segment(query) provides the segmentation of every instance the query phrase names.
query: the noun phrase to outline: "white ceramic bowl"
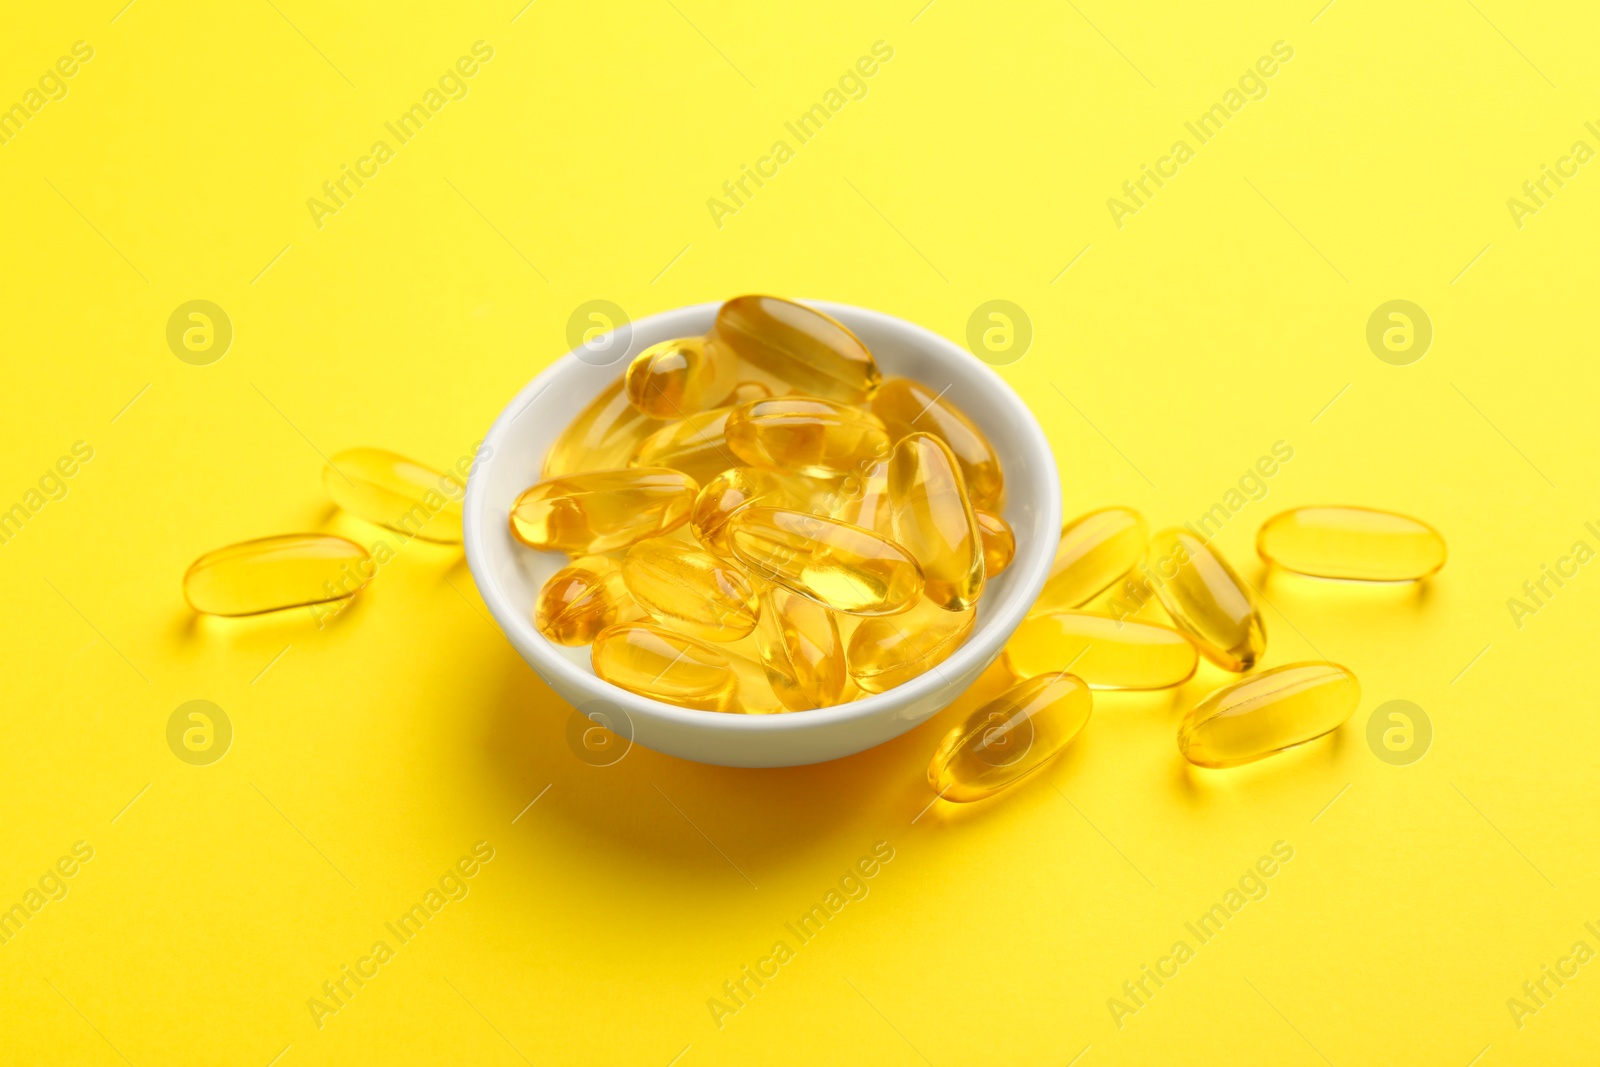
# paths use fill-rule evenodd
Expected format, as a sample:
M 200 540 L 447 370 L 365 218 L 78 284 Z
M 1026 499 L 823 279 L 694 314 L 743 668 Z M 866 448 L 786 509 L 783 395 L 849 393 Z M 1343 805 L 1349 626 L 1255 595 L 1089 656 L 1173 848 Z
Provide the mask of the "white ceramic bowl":
M 512 539 L 507 516 L 519 492 L 539 481 L 543 457 L 557 435 L 644 347 L 666 339 L 706 333 L 720 304 L 711 303 L 659 313 L 621 330 L 604 366 L 592 350 L 567 354 L 532 381 L 509 404 L 485 436 L 488 450 L 470 477 L 464 505 L 464 549 L 480 593 L 510 642 L 558 695 L 628 739 L 661 752 L 698 762 L 753 767 L 801 765 L 844 757 L 885 742 L 927 720 L 969 687 L 995 658 L 1042 588 L 1058 542 L 1061 506 L 1057 472 L 1047 440 L 1026 404 L 989 367 L 949 340 L 890 315 L 840 304 L 811 302 L 851 328 L 872 350 L 885 376 L 911 377 L 941 391 L 979 426 L 1001 457 L 1006 483 L 1004 516 L 1016 534 L 1017 552 L 1011 567 L 985 588 L 971 638 L 938 668 L 892 690 L 837 707 L 777 715 L 741 715 L 691 710 L 647 699 L 610 685 L 593 675 L 588 647 L 566 648 L 547 641 L 532 624 L 532 608 L 544 580 L 567 561 L 565 555 L 533 551 Z

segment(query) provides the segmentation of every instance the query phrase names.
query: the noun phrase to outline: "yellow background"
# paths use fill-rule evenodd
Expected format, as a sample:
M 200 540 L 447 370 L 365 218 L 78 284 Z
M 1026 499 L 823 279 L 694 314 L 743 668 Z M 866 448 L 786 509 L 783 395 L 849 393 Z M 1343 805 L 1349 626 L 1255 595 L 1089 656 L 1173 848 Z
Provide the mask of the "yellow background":
M 80 439 L 95 455 L 0 553 L 5 695 L 0 745 L 0 903 L 18 901 L 80 839 L 95 855 L 0 953 L 7 1063 L 538 1063 L 1554 1063 L 1596 1058 L 1600 965 L 1592 962 L 1518 1029 L 1505 1003 L 1600 924 L 1594 647 L 1600 565 L 1588 565 L 1518 630 L 1505 603 L 1599 521 L 1593 310 L 1600 176 L 1591 162 L 1519 230 L 1505 202 L 1600 119 L 1593 10 L 1487 0 L 1211 5 L 831 3 L 792 10 L 696 0 L 348 6 L 260 0 L 227 5 L 112 0 L 13 9 L 0 36 L 0 99 L 16 101 L 79 39 L 96 54 L 0 153 L 5 337 L 0 412 L 0 504 L 16 503 Z M 1326 656 L 1361 676 L 1362 707 L 1333 740 L 1235 772 L 1187 772 L 1172 743 L 1180 713 L 1225 676 L 1210 668 L 1176 695 L 1104 697 L 1072 750 L 1033 781 L 982 806 L 928 809 L 925 762 L 957 710 L 857 758 L 764 772 L 700 766 L 636 749 L 612 767 L 586 766 L 564 740 L 569 714 L 490 625 L 458 553 L 412 543 L 336 622 L 195 620 L 180 598 L 180 574 L 203 550 L 299 528 L 381 535 L 332 511 L 319 486 L 324 453 L 373 444 L 444 467 L 469 450 L 515 390 L 564 351 L 571 310 L 598 297 L 641 315 L 752 289 L 881 308 L 962 340 L 971 310 L 996 297 L 1024 307 L 1036 331 L 1030 352 L 1001 371 L 1033 406 L 1057 450 L 1067 514 L 1124 502 L 1162 525 L 1197 518 L 1279 439 L 1296 454 L 1215 542 L 1256 582 L 1259 521 L 1298 503 L 1357 502 L 1418 514 L 1449 536 L 1450 564 L 1424 591 L 1358 590 L 1272 579 L 1267 665 Z M 1114 226 L 1105 203 L 1281 39 L 1295 58 L 1136 215 Z M 306 1004 L 480 840 L 496 850 L 469 887 L 319 1030 Z M 317 229 L 305 204 L 480 39 L 495 56 L 343 209 Z M 738 214 L 715 226 L 705 203 L 881 39 L 895 56 Z M 1296 851 L 1255 901 L 1119 1029 L 1107 1004 L 1280 839 Z M 706 1006 L 880 840 L 896 858 L 721 1029 Z M 1405 368 L 1379 362 L 1363 339 L 1372 309 L 1395 297 L 1421 304 L 1437 331 L 1427 357 Z M 220 363 L 191 367 L 166 347 L 168 315 L 197 297 L 225 308 L 236 336 Z M 168 716 L 191 698 L 217 702 L 236 732 L 220 763 L 189 767 L 166 746 Z M 1436 734 L 1421 762 L 1391 767 L 1368 750 L 1367 716 L 1391 698 L 1423 707 Z

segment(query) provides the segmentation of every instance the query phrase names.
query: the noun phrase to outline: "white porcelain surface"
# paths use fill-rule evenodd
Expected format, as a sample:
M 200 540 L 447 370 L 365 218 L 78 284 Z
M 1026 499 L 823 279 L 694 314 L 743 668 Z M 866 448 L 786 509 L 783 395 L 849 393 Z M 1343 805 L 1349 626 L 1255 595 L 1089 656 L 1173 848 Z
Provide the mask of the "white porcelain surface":
M 776 715 L 747 715 L 694 711 L 650 700 L 613 687 L 592 674 L 588 647 L 566 648 L 547 641 L 532 624 L 532 605 L 544 580 L 567 561 L 562 554 L 536 552 L 516 543 L 509 531 L 508 515 L 516 495 L 539 480 L 543 455 L 562 428 L 648 345 L 670 338 L 703 334 L 711 327 L 719 304 L 711 303 L 661 313 L 633 323 L 626 354 L 601 367 L 570 354 L 558 360 L 512 400 L 485 436 L 488 451 L 470 477 L 464 507 L 465 551 L 483 600 L 512 644 L 556 693 L 584 711 L 602 710 L 639 744 L 685 759 L 724 765 L 758 767 L 808 764 L 848 756 L 887 741 L 930 718 L 972 684 L 999 653 L 1041 589 L 1053 557 L 1061 522 L 1058 476 L 1048 442 L 1026 404 L 988 367 L 952 341 L 883 313 L 827 302 L 811 302 L 851 328 L 872 350 L 885 376 L 911 377 L 940 390 L 983 430 L 1001 457 L 1006 481 L 1004 516 L 1015 532 L 1018 552 L 1010 568 L 985 588 L 976 626 L 970 640 L 938 668 L 892 690 L 835 708 Z

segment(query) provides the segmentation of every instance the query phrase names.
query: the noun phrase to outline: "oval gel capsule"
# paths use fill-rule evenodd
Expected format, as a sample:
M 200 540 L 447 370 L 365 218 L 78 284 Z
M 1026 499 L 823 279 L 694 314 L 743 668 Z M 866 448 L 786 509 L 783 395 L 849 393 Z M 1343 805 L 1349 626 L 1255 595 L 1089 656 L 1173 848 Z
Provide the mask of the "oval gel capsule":
M 725 471 L 740 464 L 740 460 L 730 449 L 724 436 L 727 420 L 734 408 L 722 407 L 700 412 L 683 419 L 670 422 L 642 441 L 629 460 L 628 465 L 638 467 L 666 467 L 686 473 L 702 486 Z
M 1263 560 L 1289 570 L 1317 577 L 1372 581 L 1421 580 L 1441 570 L 1448 556 L 1444 540 L 1436 529 L 1419 520 L 1395 513 L 1361 507 L 1325 506 L 1298 508 L 1278 514 L 1263 524 L 1257 535 L 1257 550 Z
M 999 515 L 976 508 L 974 514 L 981 540 L 986 578 L 991 579 L 1002 573 L 1014 558 L 1016 545 L 1014 533 L 1008 523 Z
M 1334 731 L 1352 715 L 1360 701 L 1360 685 L 1353 672 L 1337 664 L 1309 662 L 1276 667 L 1219 689 L 1186 714 L 1178 732 L 1178 749 L 1187 760 L 1202 767 L 1223 768 L 1249 763 L 1312 740 Z
M 612 626 L 598 635 L 592 645 L 591 662 L 597 677 L 636 694 L 679 706 L 708 711 L 732 711 L 737 695 L 737 679 L 729 659 L 713 647 L 660 625 L 642 622 Z
M 222 616 L 242 616 L 351 598 L 373 575 L 363 572 L 370 567 L 375 574 L 369 555 L 358 544 L 341 537 L 314 532 L 267 537 L 226 546 L 199 557 L 185 572 L 182 589 L 185 599 L 195 611 Z
M 735 699 L 729 710 L 750 714 L 781 714 L 791 710 L 777 697 L 768 672 L 760 660 L 760 653 L 752 636 L 736 642 L 718 645 L 716 649 L 728 659 L 736 677 Z
M 1128 508 L 1112 507 L 1087 513 L 1069 522 L 1063 527 L 1055 556 L 1045 585 L 1031 610 L 1035 613 L 1080 607 L 1108 589 L 1139 562 L 1144 553 L 1148 537 L 1148 529 L 1142 516 Z
M 536 602 L 534 616 L 535 625 L 545 637 L 558 644 L 572 646 L 589 645 L 601 631 L 614 624 L 639 620 L 646 615 L 627 591 L 619 564 L 607 556 L 591 555 L 578 558 L 554 573 L 543 585 Z
M 1067 670 L 1097 689 L 1143 690 L 1160 689 L 1180 685 L 1194 675 L 1198 662 L 1198 652 L 1194 644 L 1180 632 L 1162 625 L 1109 618 L 1082 612 L 1064 611 L 1030 615 L 1014 632 L 1005 649 L 1006 663 L 1019 678 Z
M 541 482 L 524 491 L 514 503 L 509 520 L 515 539 L 533 548 L 558 550 L 578 554 L 612 551 L 672 531 L 686 522 L 699 487 L 688 475 L 671 469 L 642 467 L 570 475 Z
M 648 347 L 631 361 L 625 375 L 625 389 L 630 402 L 639 411 L 656 419 L 681 419 L 713 407 L 727 395 L 735 384 L 735 363 L 726 352 L 698 337 L 669 340 Z
M 929 764 L 928 781 L 942 799 L 957 802 L 971 802 L 990 797 L 1050 763 L 1081 732 L 1092 711 L 1092 693 L 1082 680 L 1065 672 L 1027 678 L 980 708 L 945 736 Z
M 894 541 L 911 552 L 923 572 L 926 598 L 949 611 L 962 611 L 974 605 L 981 594 L 985 578 L 983 544 L 959 467 L 947 444 L 930 434 L 914 433 L 898 442 L 889 462 L 889 489 L 893 519 Z
M 661 427 L 661 422 L 642 413 L 632 405 L 624 389 L 624 380 L 620 376 L 576 416 L 558 437 L 546 456 L 541 477 L 548 479 L 568 474 L 625 467 L 641 441 Z
M 747 464 L 815 477 L 835 477 L 851 473 L 864 463 L 887 456 L 890 449 L 888 435 L 876 417 L 865 411 L 817 397 L 791 396 L 759 400 L 735 408 L 726 423 L 725 436 L 732 451 Z
M 371 448 L 356 448 L 337 453 L 323 469 L 323 484 L 337 506 L 365 520 L 410 536 L 442 543 L 459 543 L 462 539 L 460 496 L 464 490 L 460 481 L 392 452 Z
M 1147 551 L 1146 576 L 1177 628 L 1192 638 L 1206 657 L 1223 669 L 1239 673 L 1252 669 L 1266 649 L 1266 631 L 1260 613 L 1243 582 L 1218 551 L 1188 532 L 1177 528 L 1162 531 L 1152 538 Z
M 902 614 L 864 619 L 851 635 L 846 652 L 847 668 L 852 679 L 867 693 L 880 693 L 911 680 L 940 664 L 965 642 L 975 625 L 976 609 L 951 613 L 924 599 Z
M 929 433 L 944 442 L 960 465 L 970 499 L 976 508 L 993 508 L 1003 496 L 1003 475 L 998 455 L 985 437 L 969 419 L 944 397 L 944 392 L 910 379 L 897 378 L 884 381 L 871 400 L 871 410 L 883 423 L 894 442 L 916 432 Z
M 831 611 L 807 598 L 778 586 L 771 586 L 762 595 L 756 642 L 773 691 L 788 710 L 798 711 L 831 706 L 840 702 L 848 679 L 843 641 Z
M 735 566 L 707 552 L 662 539 L 649 539 L 631 546 L 622 563 L 622 577 L 633 599 L 659 621 L 703 641 L 729 642 L 745 637 L 755 629 L 759 608 L 756 591 L 750 579 Z
M 772 296 L 750 295 L 731 299 L 721 306 L 709 338 L 714 344 L 729 349 L 740 358 L 809 395 L 825 397 L 848 403 L 863 403 L 877 387 L 882 377 L 869 350 L 851 331 L 829 315 L 800 304 Z
M 734 513 L 746 506 L 757 505 L 798 510 L 806 505 L 816 486 L 798 477 L 754 467 L 738 466 L 725 471 L 704 484 L 697 497 L 689 522 L 689 528 L 696 540 L 707 549 L 726 558 L 731 558 L 732 550 L 727 534 L 727 523 Z
M 835 611 L 863 615 L 886 615 L 906 610 L 921 597 L 924 581 L 915 560 L 900 546 L 860 527 L 800 512 L 767 507 L 746 507 L 737 512 L 728 523 L 729 538 L 735 558 L 761 577 L 807 597 Z
M 889 495 L 888 460 L 884 459 L 867 464 L 862 469 L 838 482 L 837 494 L 831 513 L 832 517 L 870 530 L 887 538 L 893 539 L 893 506 Z

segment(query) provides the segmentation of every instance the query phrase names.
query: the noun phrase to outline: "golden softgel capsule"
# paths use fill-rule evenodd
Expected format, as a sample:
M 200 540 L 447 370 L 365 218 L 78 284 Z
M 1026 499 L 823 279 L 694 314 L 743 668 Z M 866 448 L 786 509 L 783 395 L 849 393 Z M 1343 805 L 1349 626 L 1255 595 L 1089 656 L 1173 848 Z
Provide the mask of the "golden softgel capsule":
M 465 487 L 457 480 L 393 452 L 371 448 L 356 448 L 337 453 L 322 470 L 325 489 L 339 507 L 365 520 L 410 536 L 442 543 L 459 543 L 462 539 L 460 497 Z
M 711 646 L 658 624 L 634 623 L 610 627 L 595 638 L 590 658 L 597 677 L 636 694 L 679 706 L 708 711 L 729 711 L 735 707 L 738 681 L 728 658 Z
M 992 509 L 1001 499 L 1003 492 L 1003 474 L 998 455 L 988 441 L 972 422 L 937 390 L 910 379 L 897 378 L 886 380 L 872 398 L 871 411 L 882 421 L 894 441 L 919 432 L 931 434 L 945 443 L 960 465 L 973 507 Z
M 976 508 L 974 513 L 982 543 L 982 548 L 986 578 L 992 579 L 1005 570 L 1014 557 L 1016 545 L 1014 532 L 1001 516 Z
M 575 646 L 590 644 L 601 631 L 614 624 L 639 620 L 646 614 L 627 592 L 619 563 L 607 556 L 591 555 L 577 558 L 553 574 L 542 586 L 535 605 L 534 623 L 543 635 L 557 644 Z
M 884 459 L 869 463 L 856 473 L 838 482 L 837 498 L 832 511 L 832 517 L 873 531 L 885 537 L 893 538 L 893 510 L 889 494 L 888 461 Z
M 976 609 L 951 613 L 924 599 L 911 609 L 900 614 L 862 620 L 851 636 L 846 649 L 847 670 L 860 688 L 870 693 L 880 693 L 911 680 L 940 664 L 965 642 L 975 625 Z
M 716 647 L 729 661 L 736 679 L 734 702 L 728 710 L 748 714 L 782 714 L 790 710 L 778 698 L 774 690 L 767 670 L 760 661 L 760 654 L 753 635 L 737 642 L 720 644 Z
M 865 529 L 822 517 L 783 509 L 751 506 L 737 511 L 728 523 L 729 538 L 735 558 L 760 577 L 783 586 L 836 611 L 862 615 L 885 615 L 906 610 L 922 596 L 923 578 L 915 561 L 904 548 Z
M 541 477 L 547 479 L 575 473 L 625 467 L 641 441 L 661 427 L 661 422 L 644 414 L 632 405 L 624 389 L 624 379 L 620 377 L 596 397 L 562 432 L 546 455 Z
M 801 478 L 759 468 L 737 466 L 723 472 L 704 484 L 698 495 L 689 520 L 689 528 L 696 540 L 709 550 L 723 557 L 732 557 L 732 548 L 728 541 L 727 524 L 732 515 L 745 506 L 756 505 L 800 510 L 806 506 L 815 487 Z
M 724 435 L 727 420 L 734 408 L 722 407 L 700 412 L 683 419 L 670 422 L 642 441 L 629 460 L 628 465 L 640 467 L 666 467 L 684 472 L 703 485 L 730 468 L 739 465 L 740 461 L 727 444 Z
M 1359 507 L 1323 506 L 1298 508 L 1278 514 L 1262 525 L 1257 536 L 1257 551 L 1265 561 L 1298 573 L 1327 578 L 1373 581 L 1421 580 L 1441 570 L 1447 558 L 1446 544 L 1438 531 L 1424 522 L 1396 513 Z
M 262 538 L 230 545 L 203 555 L 188 568 L 183 580 L 183 595 L 195 611 L 222 616 L 242 616 L 345 599 L 353 595 L 370 576 L 361 572 L 372 564 L 366 551 L 353 542 L 336 535 L 301 533 Z
M 1179 686 L 1194 675 L 1199 660 L 1196 646 L 1180 632 L 1162 625 L 1109 618 L 1082 612 L 1062 611 L 1029 616 L 1014 632 L 1005 649 L 1006 663 L 1019 678 L 1067 670 L 1098 689 L 1147 690 Z
M 727 353 L 707 343 L 704 338 L 683 338 L 658 343 L 647 348 L 634 358 L 625 374 L 625 389 L 630 402 L 640 412 L 658 419 L 679 419 L 713 407 L 728 395 L 735 383 L 736 366 Z
M 664 539 L 649 539 L 631 546 L 622 562 L 622 573 L 627 589 L 635 601 L 659 621 L 703 641 L 729 642 L 747 636 L 755 629 L 759 608 L 756 591 L 750 579 L 734 565 L 706 552 Z
M 829 706 L 840 703 L 848 679 L 843 641 L 832 613 L 814 601 L 775 585 L 761 595 L 760 620 L 755 634 L 761 660 L 775 694 L 788 710 L 798 711 Z
M 749 295 L 724 302 L 708 337 L 712 344 L 730 350 L 742 359 L 807 394 L 850 403 L 863 403 L 878 386 L 882 376 L 868 348 L 847 328 L 832 317 L 798 303 L 771 296 Z
M 1334 731 L 1351 716 L 1360 702 L 1360 686 L 1353 672 L 1337 664 L 1309 662 L 1273 668 L 1215 691 L 1184 716 L 1178 735 L 1178 749 L 1187 760 L 1202 767 L 1223 768 L 1249 763 L 1312 740 Z
M 1147 552 L 1145 575 L 1179 630 L 1194 640 L 1203 655 L 1223 669 L 1241 673 L 1254 667 L 1266 649 L 1266 632 L 1261 616 L 1247 587 L 1219 552 L 1188 532 L 1174 527 L 1152 537 Z
M 1143 556 L 1148 538 L 1148 529 L 1142 516 L 1128 508 L 1112 507 L 1087 513 L 1069 522 L 1063 527 L 1055 556 L 1045 585 L 1031 611 L 1040 612 L 1080 607 L 1102 593 L 1133 568 Z
M 985 575 L 982 540 L 959 467 L 947 444 L 928 433 L 914 433 L 902 439 L 896 446 L 889 462 L 889 489 L 893 519 L 894 541 L 909 551 L 922 570 L 925 584 L 924 595 L 932 602 L 950 611 L 962 611 L 975 604 L 982 591 Z
M 731 449 L 746 464 L 817 477 L 834 477 L 849 474 L 865 462 L 888 455 L 890 448 L 887 432 L 875 416 L 863 410 L 816 397 L 788 396 L 754 401 L 734 409 L 726 422 L 724 434 Z
M 944 737 L 927 769 L 929 783 L 943 800 L 970 802 L 984 799 L 1012 785 L 1051 762 L 1078 735 L 1092 714 L 1092 693 L 1082 680 L 1064 672 L 1027 678 L 976 711 Z
M 513 506 L 510 518 L 512 533 L 521 543 L 537 549 L 565 551 L 576 555 L 616 550 L 673 530 L 686 522 L 699 487 L 687 474 L 666 468 L 641 468 L 572 474 L 541 482 L 522 492 Z

